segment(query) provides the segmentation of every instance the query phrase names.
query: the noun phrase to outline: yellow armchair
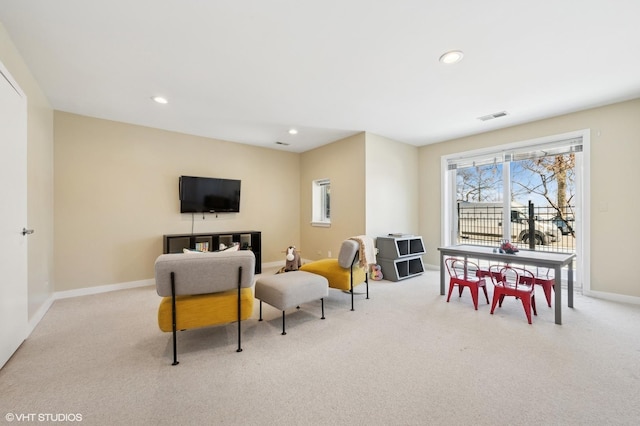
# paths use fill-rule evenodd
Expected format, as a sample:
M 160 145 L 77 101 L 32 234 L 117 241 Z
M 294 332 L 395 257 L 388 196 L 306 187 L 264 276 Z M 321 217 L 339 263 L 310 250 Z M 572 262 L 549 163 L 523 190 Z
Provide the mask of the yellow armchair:
M 324 277 L 328 280 L 330 288 L 351 292 L 351 310 L 354 311 L 354 287 L 363 283 L 366 283 L 366 298 L 369 299 L 367 264 L 361 266 L 359 261 L 360 257 L 360 244 L 357 240 L 348 239 L 343 242 L 337 259 L 324 259 L 308 263 L 301 266 L 300 270 L 320 275 Z

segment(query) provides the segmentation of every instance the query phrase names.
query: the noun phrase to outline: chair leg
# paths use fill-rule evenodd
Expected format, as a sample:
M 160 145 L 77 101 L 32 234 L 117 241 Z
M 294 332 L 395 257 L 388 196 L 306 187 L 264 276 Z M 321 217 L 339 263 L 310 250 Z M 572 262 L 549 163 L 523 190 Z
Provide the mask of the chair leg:
M 238 273 L 237 292 L 237 311 L 238 333 L 238 347 L 236 352 L 242 352 L 241 343 L 241 291 L 242 271 L 242 267 L 239 267 Z
M 538 316 L 537 315 L 537 312 L 535 300 L 535 294 L 532 294 L 531 300 L 531 304 L 534 315 Z
M 369 299 L 369 295 L 368 278 L 368 273 L 365 272 L 365 276 L 366 292 L 366 299 Z
M 488 304 L 489 304 L 488 291 L 487 293 L 486 285 L 482 286 L 482 288 L 484 292 L 487 303 Z
M 501 300 L 503 296 L 498 293 L 498 292 L 494 290 L 493 298 L 492 303 L 491 309 L 490 313 L 493 314 L 496 306 L 497 305 L 499 300 Z
M 286 335 L 287 334 L 285 330 L 285 312 L 283 309 L 282 314 L 282 335 Z
M 321 319 L 323 320 L 325 319 L 324 308 L 324 300 L 325 299 L 321 298 L 322 315 Z
M 351 311 L 354 311 L 354 297 L 353 278 L 353 272 L 351 268 L 350 277 L 350 285 L 351 303 Z
M 447 300 L 447 302 L 449 302 L 453 289 L 455 285 L 451 280 L 449 287 L 448 295 Z
M 476 286 L 468 286 L 470 290 L 472 297 L 472 298 L 474 305 L 475 310 L 479 309 L 478 308 L 478 287 Z
M 544 285 L 543 289 L 544 289 L 545 296 L 547 301 L 548 307 L 551 307 L 551 289 L 553 288 L 553 284 L 549 283 L 549 284 Z
M 173 343 L 172 341 L 173 347 L 173 361 L 172 365 L 178 365 L 179 363 L 177 360 L 177 323 L 176 319 L 177 315 L 176 310 L 175 280 L 175 275 L 172 271 L 170 275 L 171 280 L 172 302 L 172 331 Z
M 531 311 L 531 298 L 525 297 L 520 297 L 527 319 L 529 324 L 532 324 Z
M 263 321 L 262 312 L 262 300 L 260 300 L 259 309 L 259 321 Z

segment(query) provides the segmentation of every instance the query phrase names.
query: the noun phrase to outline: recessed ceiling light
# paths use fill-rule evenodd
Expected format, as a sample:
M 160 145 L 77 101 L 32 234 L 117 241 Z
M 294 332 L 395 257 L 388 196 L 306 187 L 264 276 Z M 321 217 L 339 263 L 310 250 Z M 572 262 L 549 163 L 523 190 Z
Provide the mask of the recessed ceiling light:
M 462 51 L 458 50 L 453 50 L 447 52 L 440 56 L 439 60 L 441 63 L 448 64 L 454 64 L 458 62 L 462 59 L 464 55 Z
M 157 103 L 163 104 L 167 104 L 168 102 L 169 101 L 165 98 L 161 96 L 155 96 L 151 99 Z
M 292 128 L 287 132 L 292 135 L 296 135 L 298 132 L 298 130 L 294 128 Z

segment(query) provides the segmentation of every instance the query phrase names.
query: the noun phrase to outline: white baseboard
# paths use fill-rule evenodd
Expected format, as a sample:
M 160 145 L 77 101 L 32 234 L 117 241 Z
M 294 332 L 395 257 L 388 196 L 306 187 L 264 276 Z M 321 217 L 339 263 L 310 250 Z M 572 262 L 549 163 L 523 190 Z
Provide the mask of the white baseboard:
M 55 292 L 43 303 L 28 323 L 27 337 L 31 334 L 53 304 L 55 300 L 102 293 L 148 286 L 152 286 L 156 283 L 154 279 L 143 280 L 107 285 Z M 622 295 L 596 291 L 585 291 L 582 293 L 586 296 L 623 303 L 627 303 L 640 305 L 640 297 Z M 280 261 L 261 264 L 263 268 L 279 267 L 284 266 L 284 262 Z M 439 270 L 439 265 L 435 265 L 425 264 L 425 269 L 432 270 Z M 306 259 L 303 263 L 310 262 Z
M 155 285 L 155 279 L 147 279 L 145 280 L 133 281 L 129 282 L 107 285 L 92 287 L 71 290 L 55 292 L 54 297 L 55 300 L 103 293 L 114 291 Z
M 596 291 L 589 291 L 582 289 L 582 294 L 585 296 L 606 300 L 623 303 L 635 304 L 640 305 L 640 297 L 624 295 L 613 293 L 604 292 Z M 439 266 L 425 264 L 425 269 L 434 270 L 440 270 Z M 566 288 L 566 284 L 563 279 L 563 288 Z
M 103 293 L 155 285 L 155 279 L 148 279 L 114 284 L 55 292 L 41 305 L 37 311 L 29 321 L 27 327 L 27 337 L 29 336 L 44 317 L 50 308 L 56 300 Z M 263 263 L 261 267 L 265 268 L 285 266 L 283 261 L 276 261 L 278 262 Z
M 28 328 L 26 336 L 30 336 L 33 331 L 39 323 L 44 317 L 47 312 L 52 305 L 55 300 L 55 295 L 52 294 L 40 307 L 34 315 L 29 321 L 27 327 Z
M 154 279 L 149 279 L 145 280 L 135 281 L 130 282 L 86 288 L 55 292 L 42 304 L 32 318 L 28 321 L 26 337 L 30 336 L 33 331 L 46 314 L 55 301 L 56 300 L 81 296 L 97 294 L 126 289 L 136 288 L 141 287 L 154 285 L 155 283 Z
M 262 263 L 262 269 L 274 267 L 280 267 L 285 266 L 285 262 L 281 261 L 276 261 L 274 262 Z
M 583 295 L 587 296 L 616 302 L 634 304 L 640 305 L 640 297 L 630 296 L 604 292 L 594 291 L 583 291 Z

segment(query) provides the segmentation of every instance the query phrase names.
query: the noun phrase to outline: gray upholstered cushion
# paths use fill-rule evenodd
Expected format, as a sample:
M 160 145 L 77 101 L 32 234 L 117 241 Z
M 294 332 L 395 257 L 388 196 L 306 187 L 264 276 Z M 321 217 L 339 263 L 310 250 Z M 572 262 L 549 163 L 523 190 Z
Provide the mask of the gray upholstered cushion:
M 239 267 L 242 267 L 241 287 L 249 287 L 253 285 L 255 269 L 255 255 L 249 250 L 230 252 L 216 252 L 194 253 L 164 254 L 158 257 L 155 263 L 155 271 L 156 287 L 158 295 L 164 297 L 171 296 L 171 272 L 175 272 L 176 295 L 186 295 L 207 294 L 236 289 L 238 284 Z
M 354 240 L 344 240 L 341 246 L 338 258 L 339 265 L 343 268 L 350 268 L 354 263 L 354 259 L 357 260 L 358 259 L 357 255 L 359 251 L 359 244 Z
M 281 310 L 286 310 L 301 304 L 324 298 L 328 295 L 328 281 L 325 277 L 312 273 L 301 271 L 291 271 L 285 273 L 261 276 L 256 282 L 255 293 L 255 297 Z

